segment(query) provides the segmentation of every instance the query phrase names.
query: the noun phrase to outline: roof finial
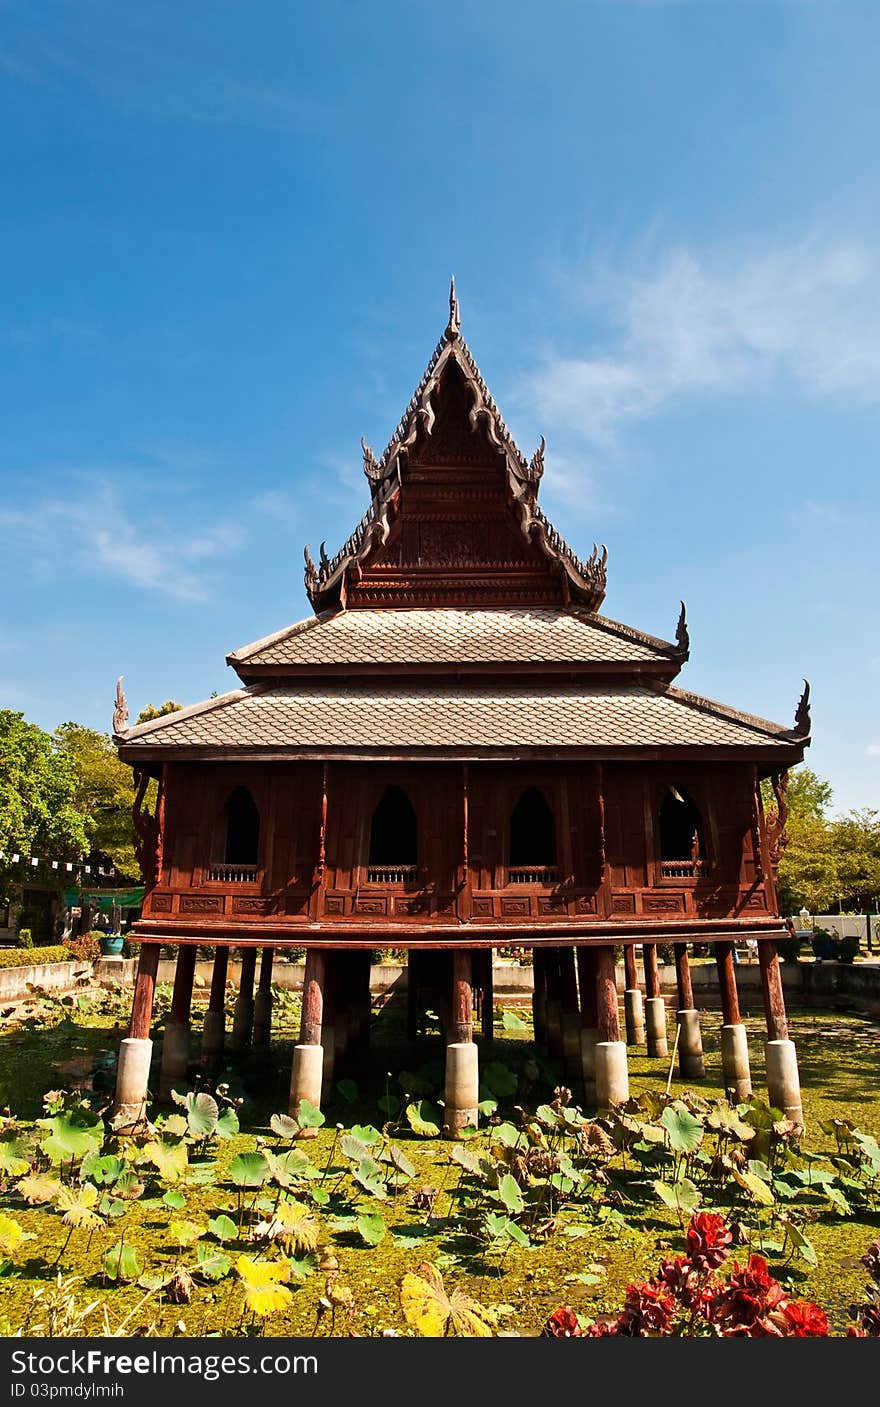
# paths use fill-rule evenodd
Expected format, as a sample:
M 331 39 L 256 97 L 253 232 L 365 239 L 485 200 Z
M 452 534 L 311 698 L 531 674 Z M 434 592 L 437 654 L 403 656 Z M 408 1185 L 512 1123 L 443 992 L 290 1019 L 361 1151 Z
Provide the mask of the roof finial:
M 361 444 L 363 456 L 363 467 L 364 473 L 370 483 L 375 485 L 382 477 L 382 472 L 372 449 L 366 442 L 363 436 L 361 438 Z
M 123 675 L 117 679 L 116 688 L 116 697 L 112 723 L 114 734 L 119 734 L 126 730 L 129 715 L 126 698 L 122 688 Z
M 451 278 L 449 299 L 450 315 L 446 331 L 446 338 L 453 341 L 459 336 L 461 323 L 459 302 L 455 290 L 455 279 L 453 274 Z
M 687 656 L 689 652 L 690 641 L 686 618 L 686 609 L 684 601 L 681 601 L 681 610 L 676 629 L 676 643 L 682 655 Z
M 809 702 L 810 694 L 810 686 L 808 681 L 804 679 L 804 689 L 798 704 L 795 716 L 795 731 L 801 736 L 808 736 L 811 728 L 811 722 Z
M 304 576 L 306 592 L 311 597 L 318 584 L 318 571 L 312 558 L 311 557 L 308 543 L 304 548 L 304 559 L 305 567 Z

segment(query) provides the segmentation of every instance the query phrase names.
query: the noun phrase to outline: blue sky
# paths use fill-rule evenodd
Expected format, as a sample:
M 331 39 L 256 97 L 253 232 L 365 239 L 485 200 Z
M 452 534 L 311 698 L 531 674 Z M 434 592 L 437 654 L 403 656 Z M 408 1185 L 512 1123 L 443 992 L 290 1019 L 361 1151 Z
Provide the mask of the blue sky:
M 693 651 L 682 685 L 784 723 L 792 719 L 804 676 L 812 681 L 814 738 L 808 761 L 833 784 L 836 808 L 880 806 L 877 447 L 880 436 L 880 191 L 877 178 L 880 6 L 843 0 L 550 0 L 545 3 L 253 3 L 0 3 L 0 119 L 2 166 L 0 350 L 0 538 L 5 568 L 0 617 L 0 701 L 50 729 L 68 718 L 109 730 L 116 675 L 124 673 L 131 712 L 171 696 L 188 703 L 236 685 L 225 653 L 310 613 L 302 585 L 302 544 L 334 552 L 367 506 L 358 439 L 383 448 L 446 322 L 448 274 L 456 273 L 465 336 L 524 451 L 548 439 L 542 502 L 578 553 L 609 545 L 608 615 L 668 638 L 685 597 Z

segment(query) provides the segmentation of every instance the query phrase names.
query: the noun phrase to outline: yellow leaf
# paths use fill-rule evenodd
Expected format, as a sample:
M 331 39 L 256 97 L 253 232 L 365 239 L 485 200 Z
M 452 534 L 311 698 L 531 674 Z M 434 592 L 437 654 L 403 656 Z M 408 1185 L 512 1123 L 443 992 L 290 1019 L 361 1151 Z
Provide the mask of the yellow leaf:
M 64 1214 L 62 1220 L 67 1226 L 94 1229 L 104 1224 L 101 1217 L 92 1210 L 98 1198 L 98 1188 L 92 1183 L 83 1183 L 74 1194 L 68 1187 L 61 1187 L 57 1201 L 58 1209 Z
M 489 1337 L 496 1322 L 494 1314 L 456 1289 L 448 1296 L 440 1273 L 434 1265 L 423 1261 L 415 1271 L 405 1274 L 401 1286 L 401 1306 L 406 1320 L 423 1337 L 443 1337 L 452 1332 L 462 1337 Z
M 252 1312 L 262 1317 L 267 1317 L 287 1307 L 293 1298 L 290 1291 L 282 1282 L 290 1277 L 290 1264 L 284 1259 L 271 1262 L 257 1261 L 241 1256 L 236 1263 L 236 1270 L 244 1285 L 246 1304 Z
M 15 1189 L 23 1199 L 31 1205 L 40 1205 L 53 1201 L 63 1189 L 60 1180 L 40 1174 L 31 1174 L 20 1179 L 15 1185 Z
M 287 1199 L 281 1199 L 276 1209 L 274 1219 L 281 1229 L 276 1233 L 279 1240 L 289 1245 L 292 1250 L 302 1253 L 309 1253 L 315 1250 L 318 1244 L 320 1229 L 317 1221 L 303 1204 Z
M 17 1248 L 24 1238 L 24 1229 L 12 1218 L 0 1213 L 0 1251 L 11 1252 Z

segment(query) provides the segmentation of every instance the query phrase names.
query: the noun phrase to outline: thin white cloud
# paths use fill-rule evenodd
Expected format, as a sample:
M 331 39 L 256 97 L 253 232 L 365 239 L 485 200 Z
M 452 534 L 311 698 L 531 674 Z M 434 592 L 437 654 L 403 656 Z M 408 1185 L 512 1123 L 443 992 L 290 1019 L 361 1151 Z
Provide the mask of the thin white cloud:
M 869 744 L 865 751 L 867 756 L 874 757 L 880 757 L 880 744 Z
M 23 549 L 30 567 L 43 577 L 57 568 L 69 573 L 71 560 L 79 570 L 106 574 L 140 588 L 185 601 L 208 600 L 212 583 L 202 566 L 238 545 L 242 535 L 239 527 L 221 522 L 205 526 L 193 534 L 182 524 L 179 530 L 154 514 L 134 513 L 114 486 L 100 480 L 72 493 L 41 500 L 25 507 L 0 509 L 0 529 L 5 530 L 8 553 Z
M 880 266 L 865 247 L 810 238 L 794 245 L 739 259 L 700 255 L 684 249 L 628 261 L 595 260 L 587 271 L 564 278 L 565 293 L 574 311 L 574 339 L 592 348 L 581 355 L 553 348 L 517 388 L 518 398 L 540 414 L 548 432 L 568 434 L 606 446 L 615 442 L 627 425 L 645 419 L 689 396 L 756 393 L 785 386 L 811 397 L 845 396 L 880 402 Z

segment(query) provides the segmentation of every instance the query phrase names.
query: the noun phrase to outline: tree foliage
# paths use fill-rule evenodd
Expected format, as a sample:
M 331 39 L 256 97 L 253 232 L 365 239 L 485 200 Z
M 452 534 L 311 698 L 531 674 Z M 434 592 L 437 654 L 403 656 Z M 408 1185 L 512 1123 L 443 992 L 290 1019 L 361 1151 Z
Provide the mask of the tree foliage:
M 23 713 L 0 709 L 0 848 L 6 858 L 0 862 L 0 873 L 14 851 L 23 855 L 48 854 L 60 858 L 81 856 L 89 847 L 89 831 L 86 818 L 76 803 L 78 776 L 75 761 L 58 740 L 25 719 Z
M 154 704 L 149 704 L 138 714 L 136 722 L 138 724 L 154 720 L 179 710 L 184 706 L 172 700 L 166 700 L 162 705 L 157 708 Z
M 783 852 L 777 878 L 780 909 L 784 913 L 795 913 L 805 906 L 811 913 L 826 912 L 831 904 L 840 901 L 844 907 L 858 903 L 864 908 L 880 894 L 880 812 L 872 810 L 853 810 L 842 816 L 832 817 L 828 814 L 833 796 L 832 786 L 810 769 L 803 766 L 792 772 L 787 794 L 789 812 L 786 828 L 788 843 Z M 776 804 L 769 783 L 763 782 L 762 791 L 765 812 L 776 813 Z
M 133 846 L 132 811 L 134 792 L 131 768 L 120 761 L 109 736 L 69 721 L 57 728 L 55 736 L 59 749 L 70 758 L 76 773 L 74 804 L 84 819 L 89 853 L 105 856 L 122 876 L 135 879 L 140 873 Z

